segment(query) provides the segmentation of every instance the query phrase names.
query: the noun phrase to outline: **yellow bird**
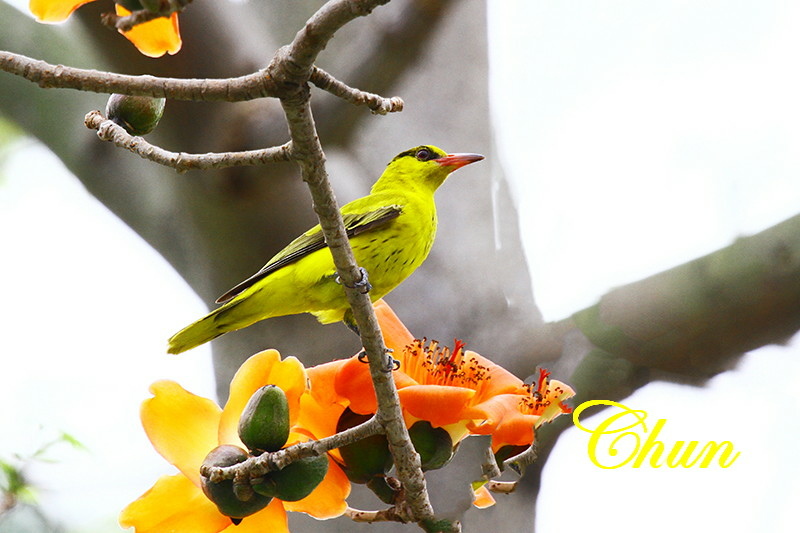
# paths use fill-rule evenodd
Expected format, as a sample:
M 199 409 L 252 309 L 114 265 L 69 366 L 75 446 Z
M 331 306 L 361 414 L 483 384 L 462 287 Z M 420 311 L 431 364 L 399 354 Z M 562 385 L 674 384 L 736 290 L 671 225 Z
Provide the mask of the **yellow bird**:
M 448 154 L 435 146 L 421 146 L 404 151 L 393 158 L 368 195 L 345 205 L 340 209 L 357 264 L 368 273 L 369 295 L 373 302 L 384 296 L 402 282 L 421 265 L 428 255 L 435 237 L 437 222 L 434 194 L 450 173 L 466 165 L 484 159 L 480 154 Z M 169 339 L 168 353 L 177 354 L 207 342 L 225 333 L 246 327 L 258 321 L 274 317 L 309 312 L 324 324 L 342 321 L 353 327 L 349 304 L 318 224 L 293 241 L 275 256 L 259 271 L 218 298 L 217 303 L 225 303 L 201 319 L 184 328 Z

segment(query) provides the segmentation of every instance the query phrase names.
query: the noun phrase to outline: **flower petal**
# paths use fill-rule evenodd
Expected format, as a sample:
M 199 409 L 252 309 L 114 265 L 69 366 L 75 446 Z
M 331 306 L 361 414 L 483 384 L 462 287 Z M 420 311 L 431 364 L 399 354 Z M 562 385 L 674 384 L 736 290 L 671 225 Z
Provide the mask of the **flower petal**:
M 374 413 L 377 409 L 377 402 L 368 364 L 359 360 L 357 356 L 353 356 L 344 362 L 339 368 L 336 374 L 334 387 L 336 395 L 345 400 L 344 404 L 349 404 L 350 409 L 359 414 L 367 414 Z M 397 389 L 401 389 L 418 383 L 401 371 L 393 371 L 392 375 Z
M 513 374 L 501 366 L 487 358 L 473 351 L 466 350 L 464 356 L 466 360 L 470 361 L 471 366 L 481 369 L 481 374 L 483 385 L 478 391 L 478 399 L 486 398 L 506 393 L 527 394 L 523 381 Z
M 534 436 L 533 429 L 539 419 L 538 415 L 524 413 L 520 411 L 520 403 L 525 399 L 521 396 L 510 394 L 505 394 L 490 399 L 473 408 L 475 418 L 483 417 L 483 421 L 470 425 L 470 431 L 474 434 L 492 434 L 492 449 L 496 451 L 507 444 L 516 446 L 529 445 L 533 440 Z
M 330 362 L 314 366 L 307 369 L 307 374 L 310 385 L 310 394 L 321 404 L 339 403 L 345 400 L 336 392 L 335 384 L 337 375 L 343 366 L 348 363 L 349 359 L 339 359 Z
M 223 530 L 227 533 L 289 533 L 287 516 L 284 507 L 284 502 L 274 498 L 267 507 L 250 516 L 246 517 L 237 525 L 232 524 L 227 528 Z M 186 530 L 186 533 L 195 533 L 194 531 Z
M 547 386 L 547 390 L 545 396 L 547 406 L 542 409 L 540 413 L 540 418 L 537 424 L 537 428 L 544 423 L 549 422 L 561 414 L 571 413 L 571 408 L 562 402 L 567 399 L 571 398 L 575 395 L 575 391 L 568 385 L 558 380 L 550 380 Z
M 379 324 L 387 347 L 399 353 L 401 351 L 414 340 L 414 337 L 387 303 L 382 298 L 373 304 L 377 320 Z
M 520 414 L 518 416 L 505 420 L 498 426 L 492 434 L 492 450 L 495 452 L 504 446 L 508 445 L 515 446 L 523 446 L 530 445 L 534 439 L 534 433 L 533 429 L 537 422 L 539 417 L 535 415 Z
M 186 477 L 181 474 L 161 477 L 154 486 L 125 508 L 120 514 L 119 523 L 124 528 L 134 527 L 136 533 L 161 533 L 169 531 L 183 531 L 195 533 L 217 533 L 232 524 L 230 519 L 219 513 L 215 505 Z
M 334 518 L 343 514 L 347 506 L 345 499 L 349 496 L 351 488 L 350 482 L 339 466 L 329 458 L 329 466 L 328 471 L 324 479 L 310 495 L 303 499 L 296 502 L 284 502 L 285 508 L 289 511 L 306 513 L 318 519 Z
M 520 415 L 519 407 L 520 403 L 525 397 L 513 394 L 504 394 L 489 398 L 478 404 L 473 406 L 471 410 L 471 415 L 475 422 L 470 428 L 474 427 L 473 433 L 482 434 L 489 434 L 505 419 Z
M 291 431 L 301 432 L 311 439 L 318 440 L 332 435 L 336 433 L 336 427 L 338 420 L 345 408 L 343 405 L 336 403 L 329 403 L 325 404 L 319 401 L 310 394 L 306 394 L 301 398 L 300 405 L 300 414 L 296 424 Z
M 221 410 L 215 403 L 208 399 L 192 394 L 173 381 L 163 380 L 151 385 L 150 392 L 155 396 L 144 401 L 141 408 L 141 420 L 148 437 L 156 450 L 168 461 L 175 466 L 199 488 L 200 484 L 199 469 L 208 452 L 218 445 L 217 434 Z
M 493 506 L 496 502 L 493 496 L 486 486 L 484 485 L 475 490 L 474 493 L 473 505 L 478 508 L 481 509 L 487 508 Z
M 475 396 L 475 391 L 466 388 L 441 385 L 413 385 L 397 390 L 403 408 L 416 418 L 429 421 L 435 427 L 439 427 L 457 422 L 463 419 L 465 412 L 469 407 L 470 400 Z
M 144 55 L 155 58 L 160 57 L 167 53 L 174 55 L 181 49 L 182 43 L 179 30 L 178 14 L 173 12 L 169 18 L 161 17 L 136 26 L 129 31 L 121 32 Z M 131 12 L 116 4 L 116 13 L 121 16 L 128 16 Z
M 355 412 L 361 414 L 374 413 L 377 408 L 377 402 L 368 364 L 359 361 L 357 357 L 351 357 L 341 366 L 335 378 L 335 391 L 340 397 L 345 398 L 349 401 L 349 407 Z
M 71 13 L 82 5 L 95 0 L 30 0 L 29 5 L 30 12 L 41 22 L 54 23 L 61 22 L 67 19 Z
M 238 435 L 238 425 L 240 416 L 253 393 L 261 387 L 270 384 L 280 387 L 286 395 L 289 405 L 290 419 L 293 424 L 298 414 L 300 397 L 306 389 L 306 377 L 304 368 L 301 362 L 292 356 L 282 360 L 279 353 L 275 350 L 266 350 L 252 356 L 245 361 L 234 376 L 231 383 L 229 398 L 222 413 L 219 429 L 219 443 L 241 445 Z

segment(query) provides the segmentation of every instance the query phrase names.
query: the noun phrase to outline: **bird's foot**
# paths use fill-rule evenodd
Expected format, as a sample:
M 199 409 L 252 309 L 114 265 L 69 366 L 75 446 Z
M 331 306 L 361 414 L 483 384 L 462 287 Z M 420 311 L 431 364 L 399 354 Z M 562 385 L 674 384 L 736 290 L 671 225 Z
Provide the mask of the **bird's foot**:
M 401 363 L 390 355 L 394 350 L 388 348 L 384 348 L 384 353 L 387 357 L 387 359 L 382 370 L 387 373 L 394 371 L 399 370 Z M 365 349 L 362 349 L 357 356 L 359 361 L 363 363 L 368 363 L 368 359 L 367 354 Z
M 341 279 L 341 277 L 337 274 L 335 279 L 336 283 L 341 284 L 349 288 L 358 290 L 360 293 L 365 294 L 369 292 L 373 287 L 369 281 L 367 271 L 362 267 L 358 267 L 361 274 L 361 279 L 357 281 L 352 286 L 344 283 Z

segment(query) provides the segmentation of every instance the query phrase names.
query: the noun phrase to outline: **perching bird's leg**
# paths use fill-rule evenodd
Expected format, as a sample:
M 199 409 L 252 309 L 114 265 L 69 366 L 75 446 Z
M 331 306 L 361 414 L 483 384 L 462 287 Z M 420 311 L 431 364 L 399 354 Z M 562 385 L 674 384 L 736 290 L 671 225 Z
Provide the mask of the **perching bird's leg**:
M 361 274 L 361 278 L 359 281 L 355 282 L 353 286 L 347 285 L 343 283 L 338 273 L 335 278 L 336 283 L 342 284 L 349 288 L 353 289 L 357 289 L 360 293 L 365 294 L 369 292 L 373 288 L 369 281 L 367 271 L 362 267 L 358 267 Z
M 401 363 L 390 355 L 394 350 L 388 348 L 384 348 L 384 352 L 387 356 L 387 361 L 383 368 L 383 371 L 388 373 L 394 371 L 399 370 Z M 368 360 L 366 350 L 362 349 L 357 355 L 359 361 L 363 363 L 368 363 Z

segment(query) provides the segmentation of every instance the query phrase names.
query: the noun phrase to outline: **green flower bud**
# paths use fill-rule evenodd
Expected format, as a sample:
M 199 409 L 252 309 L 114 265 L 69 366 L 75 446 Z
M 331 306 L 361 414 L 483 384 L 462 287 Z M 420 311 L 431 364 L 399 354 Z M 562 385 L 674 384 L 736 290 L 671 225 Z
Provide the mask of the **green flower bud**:
M 238 524 L 242 519 L 266 507 L 272 498 L 253 492 L 246 501 L 239 498 L 235 492 L 233 479 L 224 480 L 214 484 L 207 477 L 202 477 L 202 489 L 204 493 L 217 507 L 220 513 L 231 518 L 234 524 Z M 231 445 L 221 445 L 211 451 L 203 461 L 203 466 L 215 466 L 222 467 L 231 466 L 243 462 L 249 457 L 247 453 L 239 447 Z
M 254 480 L 252 487 L 259 494 L 280 499 L 284 501 L 297 501 L 306 497 L 322 482 L 328 470 L 328 459 L 327 455 L 303 458 L 288 465 L 283 469 L 267 473 L 261 481 Z
M 136 96 L 113 94 L 109 97 L 106 107 L 106 117 L 124 128 L 127 132 L 133 135 L 144 135 L 151 132 L 155 129 L 163 114 L 165 106 L 165 99 L 142 96 Z
M 409 429 L 409 435 L 413 445 L 420 457 L 422 468 L 424 470 L 434 470 L 443 467 L 450 461 L 453 456 L 453 445 L 452 440 L 448 432 L 442 428 L 433 428 L 430 422 L 421 420 L 414 423 Z
M 265 451 L 273 452 L 281 449 L 287 441 L 290 429 L 289 407 L 287 398 L 283 390 L 274 385 L 267 385 L 259 389 L 252 395 L 241 416 L 239 423 L 238 430 L 241 441 L 255 454 Z
M 379 434 L 365 438 L 349 445 L 341 447 L 339 451 L 344 462 L 343 470 L 351 481 L 357 483 L 365 483 L 375 476 L 383 476 L 392 468 L 393 460 L 388 447 L 388 441 L 385 435 Z M 348 408 L 342 414 L 337 424 L 337 432 L 353 427 L 369 419 L 372 415 L 360 415 L 353 412 Z

